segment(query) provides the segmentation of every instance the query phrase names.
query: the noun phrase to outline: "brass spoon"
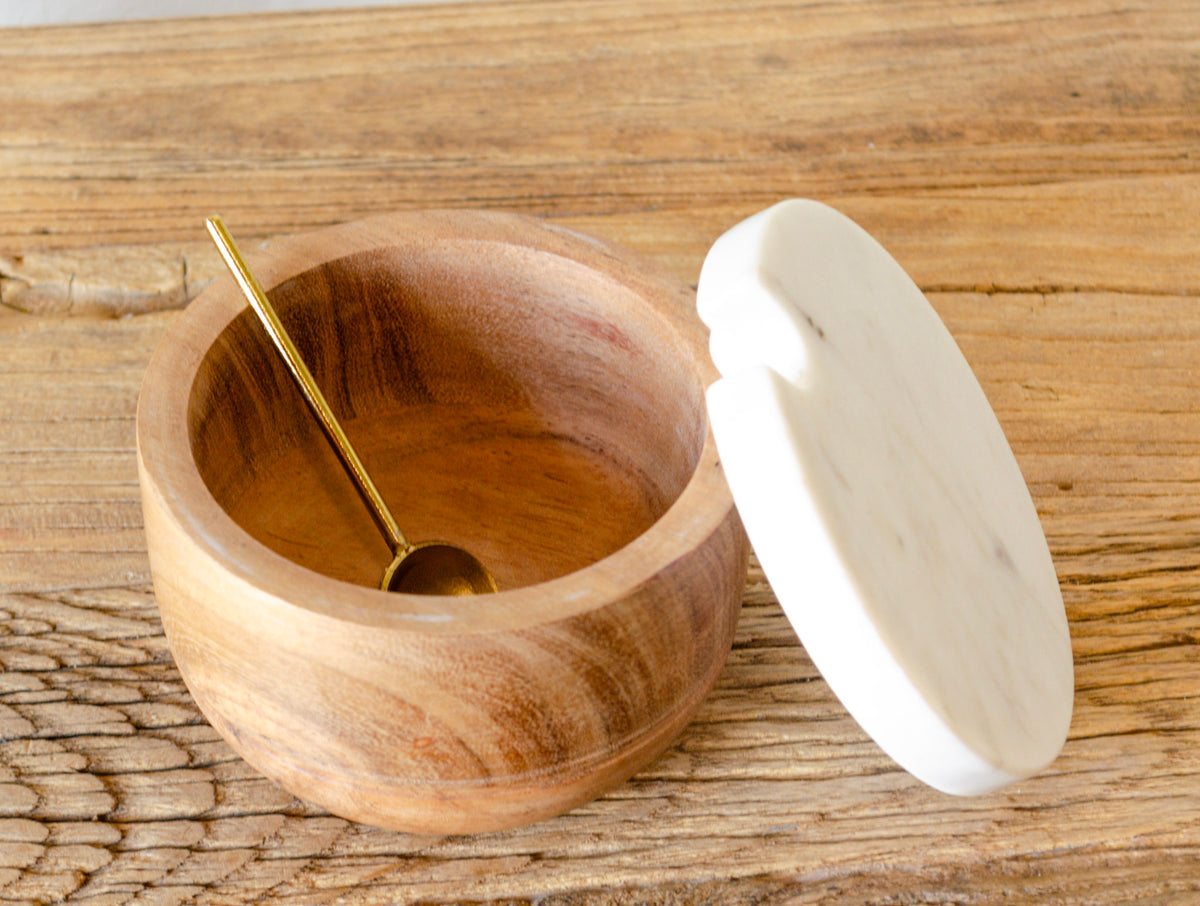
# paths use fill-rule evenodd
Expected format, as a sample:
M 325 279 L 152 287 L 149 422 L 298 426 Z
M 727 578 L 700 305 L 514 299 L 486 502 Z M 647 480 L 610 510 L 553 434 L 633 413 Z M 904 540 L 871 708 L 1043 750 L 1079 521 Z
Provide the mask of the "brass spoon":
M 496 592 L 495 580 L 477 558 L 461 548 L 442 542 L 430 542 L 414 545 L 407 541 L 353 448 L 258 282 L 249 269 L 219 216 L 206 219 L 206 226 L 231 272 L 267 331 L 345 469 L 392 550 L 393 559 L 384 571 L 380 584 L 382 590 L 408 593 L 458 596 Z

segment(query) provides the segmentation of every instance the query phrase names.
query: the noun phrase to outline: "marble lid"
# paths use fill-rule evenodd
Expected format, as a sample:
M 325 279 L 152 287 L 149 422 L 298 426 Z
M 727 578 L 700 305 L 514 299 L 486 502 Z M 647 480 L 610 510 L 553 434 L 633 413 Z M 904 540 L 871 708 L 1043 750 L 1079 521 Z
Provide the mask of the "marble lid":
M 777 597 L 815 665 L 862 728 L 901 766 L 935 789 L 963 795 L 984 793 L 1033 774 L 1053 761 L 1065 741 L 1072 710 L 1074 684 L 1071 645 L 1061 592 L 1035 507 L 999 423 L 964 357 L 924 295 L 882 246 L 844 215 L 813 200 L 788 200 L 735 226 L 715 243 L 703 266 L 698 291 L 699 314 L 711 330 L 711 355 L 722 377 L 707 390 L 708 408 L 721 460 L 752 545 Z

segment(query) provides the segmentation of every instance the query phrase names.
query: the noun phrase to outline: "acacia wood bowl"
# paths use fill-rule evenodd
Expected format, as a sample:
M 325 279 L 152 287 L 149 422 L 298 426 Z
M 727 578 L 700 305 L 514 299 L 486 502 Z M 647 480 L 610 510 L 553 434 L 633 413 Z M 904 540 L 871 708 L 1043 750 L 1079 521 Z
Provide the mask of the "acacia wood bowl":
M 385 216 L 282 240 L 251 260 L 258 276 L 410 541 L 452 541 L 477 555 L 497 577 L 501 593 L 471 598 L 398 595 L 376 589 L 389 551 L 232 279 L 220 278 L 180 316 L 149 365 L 139 402 L 137 432 L 140 480 L 154 583 L 168 641 L 184 680 L 210 722 L 247 761 L 297 795 L 353 820 L 414 832 L 470 833 L 529 823 L 580 805 L 628 777 L 670 745 L 710 690 L 731 646 L 749 553 L 708 429 L 702 390 L 714 377 L 691 289 L 628 252 L 528 218 L 473 212 L 425 212 Z

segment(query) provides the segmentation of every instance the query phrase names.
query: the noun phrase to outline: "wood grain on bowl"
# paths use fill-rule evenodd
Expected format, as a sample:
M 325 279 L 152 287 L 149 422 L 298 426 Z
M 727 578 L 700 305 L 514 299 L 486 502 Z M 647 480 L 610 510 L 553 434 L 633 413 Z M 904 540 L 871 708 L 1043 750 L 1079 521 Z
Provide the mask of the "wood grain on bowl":
M 216 282 L 176 324 L 148 368 L 138 412 L 139 463 L 154 583 L 172 653 L 204 714 L 246 759 L 299 795 L 344 816 L 406 830 L 452 832 L 489 830 L 544 818 L 588 800 L 636 771 L 673 739 L 710 689 L 731 645 L 746 571 L 747 547 L 709 435 L 702 390 L 712 374 L 689 288 L 631 254 L 529 219 L 508 215 L 436 212 L 386 216 L 284 241 L 253 264 L 319 383 L 411 539 L 448 541 L 476 552 L 498 579 L 500 594 L 466 599 L 387 594 L 374 587 L 390 555 L 259 325 L 230 279 Z

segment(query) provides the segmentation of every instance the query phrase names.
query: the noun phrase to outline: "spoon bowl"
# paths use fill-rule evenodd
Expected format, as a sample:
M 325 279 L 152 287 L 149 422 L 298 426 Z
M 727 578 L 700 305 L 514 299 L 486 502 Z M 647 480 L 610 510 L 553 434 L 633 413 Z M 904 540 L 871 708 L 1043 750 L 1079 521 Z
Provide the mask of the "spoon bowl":
M 395 556 L 384 572 L 381 587 L 387 591 L 412 594 L 462 596 L 493 593 L 497 591 L 494 578 L 477 558 L 461 548 L 441 542 L 428 542 L 411 547 Z

